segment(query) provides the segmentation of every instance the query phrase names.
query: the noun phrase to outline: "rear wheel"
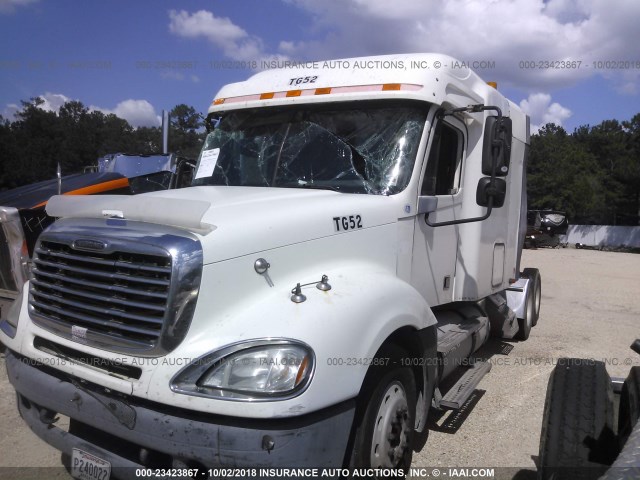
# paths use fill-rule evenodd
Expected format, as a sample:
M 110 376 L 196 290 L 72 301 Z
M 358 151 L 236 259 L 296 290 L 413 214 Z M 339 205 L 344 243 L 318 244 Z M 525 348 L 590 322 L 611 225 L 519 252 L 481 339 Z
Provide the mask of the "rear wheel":
M 373 372 L 377 375 L 369 375 L 361 393 L 364 411 L 360 416 L 355 432 L 350 463 L 351 468 L 400 468 L 408 470 L 412 459 L 412 445 L 415 422 L 416 398 L 416 387 L 411 368 L 391 366 L 382 372 Z

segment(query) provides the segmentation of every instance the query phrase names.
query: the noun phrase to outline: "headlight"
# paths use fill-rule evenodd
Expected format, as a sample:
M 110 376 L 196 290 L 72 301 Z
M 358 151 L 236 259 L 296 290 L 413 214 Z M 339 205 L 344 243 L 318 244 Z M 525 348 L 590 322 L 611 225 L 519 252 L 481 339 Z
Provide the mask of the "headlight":
M 172 391 L 199 396 L 246 400 L 281 400 L 299 395 L 307 386 L 310 381 L 314 367 L 314 355 L 309 347 L 299 342 L 288 340 L 259 340 L 237 344 L 211 353 L 193 362 L 175 376 L 171 383 Z

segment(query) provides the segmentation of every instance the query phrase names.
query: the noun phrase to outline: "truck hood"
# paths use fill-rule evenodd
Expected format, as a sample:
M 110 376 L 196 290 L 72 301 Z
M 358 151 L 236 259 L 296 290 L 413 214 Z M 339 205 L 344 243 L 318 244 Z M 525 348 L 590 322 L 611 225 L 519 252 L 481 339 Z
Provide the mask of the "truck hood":
M 399 218 L 407 215 L 397 198 L 376 195 L 350 194 L 324 190 L 246 187 L 206 186 L 151 193 L 129 197 L 115 196 L 80 197 L 69 198 L 55 197 L 48 203 L 47 214 L 58 217 L 93 218 L 120 216 L 126 219 L 171 225 L 190 230 L 198 234 L 204 247 L 204 264 L 211 263 L 289 245 L 395 222 Z

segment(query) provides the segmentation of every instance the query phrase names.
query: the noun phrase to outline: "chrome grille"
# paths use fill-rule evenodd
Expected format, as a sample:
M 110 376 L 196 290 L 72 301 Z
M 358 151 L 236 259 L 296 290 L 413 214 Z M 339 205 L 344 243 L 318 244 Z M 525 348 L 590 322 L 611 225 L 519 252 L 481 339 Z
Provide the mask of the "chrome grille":
M 171 280 L 171 258 L 124 252 L 114 252 L 104 255 L 92 252 L 73 250 L 71 246 L 44 240 L 35 251 L 31 305 L 38 314 L 80 327 L 89 328 L 93 331 L 116 336 L 125 336 L 130 340 L 151 344 L 159 337 L 164 319 Z
M 189 234 L 168 227 L 130 222 L 122 224 L 122 228 L 115 228 L 104 221 L 84 219 L 81 225 L 72 220 L 59 220 L 42 234 L 34 251 L 33 265 L 29 301 L 31 318 L 37 325 L 75 341 L 118 352 L 139 354 L 147 356 L 161 355 L 175 348 L 186 335 L 197 297 L 202 266 L 202 252 L 199 242 Z

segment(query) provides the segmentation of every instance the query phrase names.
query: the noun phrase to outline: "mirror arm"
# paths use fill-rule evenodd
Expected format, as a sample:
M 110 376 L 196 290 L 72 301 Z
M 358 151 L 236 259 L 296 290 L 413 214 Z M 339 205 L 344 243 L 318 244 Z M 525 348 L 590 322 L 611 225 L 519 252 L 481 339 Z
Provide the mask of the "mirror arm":
M 445 110 L 440 110 L 438 114 L 438 118 L 441 118 L 463 112 L 470 113 L 478 113 L 483 111 L 492 110 L 497 111 L 498 121 L 500 121 L 502 117 L 502 113 L 500 108 L 496 106 L 486 106 L 483 104 L 475 104 L 473 105 L 469 105 L 466 107 L 462 107 L 453 109 Z

